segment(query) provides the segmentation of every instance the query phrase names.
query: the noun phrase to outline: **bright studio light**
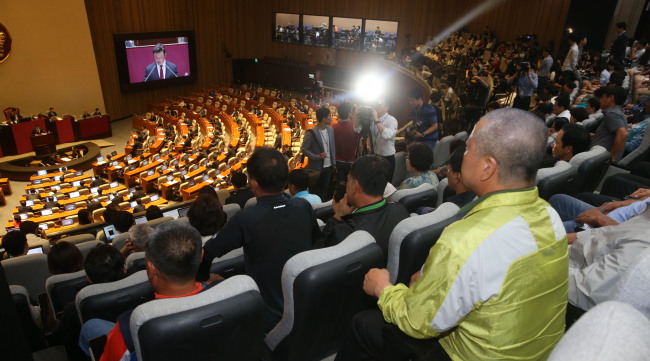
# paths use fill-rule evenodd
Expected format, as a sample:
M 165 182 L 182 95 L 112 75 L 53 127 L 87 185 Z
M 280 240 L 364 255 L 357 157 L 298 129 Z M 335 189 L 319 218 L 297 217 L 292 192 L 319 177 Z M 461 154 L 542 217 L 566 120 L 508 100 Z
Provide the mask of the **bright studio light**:
M 376 100 L 380 98 L 383 94 L 384 90 L 384 83 L 383 79 L 379 76 L 375 74 L 368 74 L 361 77 L 357 82 L 356 91 L 359 97 L 366 100 Z

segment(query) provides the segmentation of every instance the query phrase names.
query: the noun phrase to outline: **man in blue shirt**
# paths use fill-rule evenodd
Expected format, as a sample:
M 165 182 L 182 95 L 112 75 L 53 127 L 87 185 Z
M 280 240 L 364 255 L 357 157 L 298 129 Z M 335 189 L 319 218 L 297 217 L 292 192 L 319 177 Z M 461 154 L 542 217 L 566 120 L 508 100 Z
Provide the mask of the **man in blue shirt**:
M 529 63 L 527 62 L 523 62 L 517 65 L 518 75 L 511 79 L 517 79 L 517 95 L 513 103 L 513 108 L 516 108 L 528 111 L 530 107 L 530 102 L 534 91 L 538 84 L 538 79 L 537 74 L 530 70 Z
M 426 143 L 432 150 L 438 139 L 438 122 L 435 108 L 430 104 L 424 102 L 422 90 L 419 88 L 413 88 L 408 92 L 409 104 L 412 109 L 409 117 L 413 124 L 415 133 L 414 134 L 414 139 L 419 142 Z
M 309 176 L 307 172 L 303 169 L 293 169 L 289 174 L 287 180 L 288 189 L 292 196 L 298 198 L 304 198 L 311 204 L 321 203 L 322 202 L 320 197 L 316 195 L 309 193 L 308 188 L 309 180 Z

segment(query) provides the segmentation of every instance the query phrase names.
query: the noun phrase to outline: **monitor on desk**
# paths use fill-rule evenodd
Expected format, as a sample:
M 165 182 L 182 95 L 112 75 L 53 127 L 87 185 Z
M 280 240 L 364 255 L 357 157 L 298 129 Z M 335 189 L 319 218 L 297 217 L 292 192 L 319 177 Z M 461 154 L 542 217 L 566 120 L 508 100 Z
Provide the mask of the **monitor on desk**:
M 179 218 L 179 214 L 177 209 L 172 209 L 174 210 L 167 211 L 163 213 L 163 217 L 172 217 L 173 219 L 177 219 Z
M 112 188 L 110 189 L 115 188 L 119 186 L 119 183 L 116 181 L 110 183 L 110 188 Z
M 163 154 L 165 155 L 169 155 L 169 149 L 166 149 Z
M 99 194 L 99 188 L 97 187 L 93 187 L 91 188 L 90 189 L 91 193 L 94 194 Z
M 112 165 L 115 167 L 119 165 L 119 162 L 117 161 L 113 161 Z
M 74 181 L 72 184 L 73 187 L 79 187 L 81 186 L 81 182 L 79 181 Z
M 177 209 L 179 216 L 179 218 L 186 217 L 190 207 L 189 206 L 187 207 L 179 208 Z
M 161 170 L 164 171 L 168 168 L 167 165 L 162 165 Z
M 36 179 L 32 181 L 32 184 L 35 185 L 39 185 L 43 183 L 43 180 L 41 179 Z
M 181 176 L 184 176 L 188 173 L 187 170 L 185 170 L 185 169 L 181 171 Z
M 51 209 L 43 209 L 41 212 L 41 216 L 46 216 L 51 215 L 53 214 L 53 210 Z
M 45 223 L 41 223 L 43 224 L 39 224 L 39 227 L 44 230 L 48 230 L 49 228 L 49 226 Z
M 138 204 L 137 205 L 137 201 L 131 201 L 130 204 L 131 208 L 135 208 Z
M 132 171 L 136 169 L 136 166 L 133 164 L 129 166 L 129 170 Z
M 113 201 L 112 200 L 116 197 L 112 194 L 109 194 L 109 200 Z
M 209 181 L 210 177 L 208 174 L 204 174 L 202 178 L 202 181 L 205 182 Z
M 28 215 L 25 213 L 21 213 L 20 215 L 21 221 L 23 221 L 27 219 L 28 219 Z
M 190 180 L 188 184 L 189 187 L 194 187 L 196 184 L 195 180 Z
M 111 154 L 112 156 L 116 156 L 117 155 L 117 151 L 113 151 Z
M 147 174 L 147 176 L 151 176 L 154 175 L 154 170 L 149 170 Z
M 154 202 L 158 200 L 159 198 L 159 196 L 157 195 L 152 195 L 150 198 L 151 202 Z
M 101 157 L 101 156 L 97 158 L 97 162 L 100 163 L 104 161 L 104 157 Z
M 38 172 L 37 170 L 37 175 L 39 176 L 43 176 L 47 174 L 47 170 L 39 170 Z
M 27 253 L 27 255 L 33 254 L 44 253 L 43 248 L 43 247 L 39 245 L 39 246 L 30 247 Z
M 176 158 L 173 162 L 174 165 L 178 165 L 179 164 L 179 160 L 177 159 Z
M 136 190 L 135 187 L 131 187 L 130 189 L 129 187 L 129 191 L 131 194 L 135 193 Z
M 65 211 L 72 211 L 77 209 L 76 204 L 69 204 L 65 205 Z
M 78 177 L 83 175 L 83 172 L 81 171 L 76 171 L 74 174 L 75 177 Z
M 157 161 L 161 158 L 159 154 L 158 154 L 154 156 L 153 160 L 156 161 Z
M 129 156 L 126 156 L 125 161 L 127 162 L 131 161 L 133 157 L 131 155 L 127 155 Z
M 118 234 L 113 225 L 110 225 L 103 228 L 104 229 L 104 233 L 108 242 L 112 241 L 114 237 Z
M 80 196 L 80 192 L 78 191 L 73 191 L 75 192 L 70 192 L 69 195 L 70 198 L 78 198 Z
M 61 177 L 60 176 L 56 176 L 55 175 L 54 180 L 58 182 L 61 181 Z
M 167 181 L 170 182 L 174 181 L 174 176 L 172 175 L 168 175 L 167 177 Z
M 74 219 L 68 218 L 70 219 L 63 219 L 61 222 L 61 227 L 70 226 L 74 224 Z
M 30 207 L 34 205 L 34 201 L 32 200 L 26 200 L 25 204 L 26 206 L 30 206 Z

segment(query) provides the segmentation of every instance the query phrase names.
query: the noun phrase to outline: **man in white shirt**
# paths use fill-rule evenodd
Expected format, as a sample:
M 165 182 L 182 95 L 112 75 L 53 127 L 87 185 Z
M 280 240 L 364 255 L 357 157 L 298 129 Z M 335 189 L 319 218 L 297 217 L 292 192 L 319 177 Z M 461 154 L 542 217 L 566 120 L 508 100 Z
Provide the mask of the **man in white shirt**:
M 375 154 L 379 155 L 386 159 L 391 164 L 391 168 L 389 176 L 389 181 L 391 180 L 395 167 L 395 137 L 398 126 L 398 121 L 391 115 L 387 113 L 390 107 L 386 99 L 382 99 L 374 108 L 371 128 L 373 143 L 373 147 Z
M 569 80 L 573 80 L 577 71 L 577 67 L 579 51 L 577 41 L 577 37 L 573 34 L 569 36 L 569 40 L 570 47 L 569 51 L 566 56 L 561 68 L 563 74 L 563 78 L 565 77 Z

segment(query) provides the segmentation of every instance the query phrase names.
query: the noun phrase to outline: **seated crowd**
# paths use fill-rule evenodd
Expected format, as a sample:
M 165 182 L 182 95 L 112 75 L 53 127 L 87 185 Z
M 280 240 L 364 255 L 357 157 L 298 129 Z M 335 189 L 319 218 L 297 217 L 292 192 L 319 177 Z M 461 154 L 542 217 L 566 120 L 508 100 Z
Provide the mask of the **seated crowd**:
M 627 62 L 613 49 L 606 68 L 591 56 L 579 65 L 573 61 L 584 38 L 570 37 L 571 48 L 563 65 L 551 76 L 548 50 L 525 44 L 498 44 L 488 28 L 483 37 L 463 38 L 455 34 L 435 47 L 422 47 L 403 59 L 409 67 L 424 59 L 452 64 L 458 56 L 488 49 L 495 55 L 488 63 L 474 62 L 466 80 L 492 87 L 517 85 L 511 103 L 479 108 L 480 116 L 466 142 L 441 143 L 443 117 L 439 111 L 447 99 L 437 106 L 422 98 L 422 91 L 409 91 L 412 125 L 407 131 L 406 153 L 396 152 L 397 121 L 389 114 L 390 102 L 383 98 L 370 112 L 332 94 L 314 93 L 292 106 L 285 102 L 277 105 L 296 110 L 302 121 L 293 126 L 298 129 L 296 155 L 288 156 L 279 150 L 284 145 L 294 147 L 293 133 L 290 144 L 267 144 L 267 131 L 254 129 L 259 109 L 248 108 L 247 88 L 224 92 L 213 91 L 205 96 L 238 107 L 234 113 L 210 118 L 211 104 L 198 105 L 187 99 L 148 115 L 166 137 L 162 148 L 180 148 L 180 156 L 208 140 L 212 156 L 228 152 L 226 135 L 250 133 L 263 142 L 240 139 L 230 143 L 248 150 L 257 145 L 245 162 L 246 172 L 229 173 L 234 192 L 224 204 L 237 204 L 242 208 L 229 218 L 213 185 L 202 186 L 185 219 L 166 223 L 154 229 L 134 223 L 133 213 L 107 207 L 102 216 L 120 232 L 130 235 L 121 249 L 103 244 L 93 248 L 82 263 L 78 252 L 63 240 L 54 245 L 47 256 L 51 273 L 70 273 L 85 269 L 89 283 L 112 282 L 144 269 L 156 299 L 191 297 L 221 283 L 227 275 L 213 272 L 214 267 L 234 253 L 243 253 L 243 271 L 255 281 L 265 305 L 265 332 L 273 331 L 285 314 L 283 267 L 292 257 L 310 250 L 336 246 L 358 230 L 370 233 L 383 256 L 380 267 L 370 269 L 358 291 L 376 299 L 376 306 L 358 313 L 343 332 L 336 360 L 381 360 L 388 344 L 383 332 L 388 324 L 396 325 L 402 333 L 417 339 L 434 339 L 426 346 L 449 359 L 547 359 L 564 334 L 567 305 L 585 310 L 612 299 L 616 283 L 650 243 L 646 229 L 650 181 L 649 163 L 637 160 L 629 174 L 619 174 L 606 178 L 600 193 L 554 194 L 548 202 L 540 198 L 537 185 L 560 170 L 576 169 L 589 157 L 608 152 L 608 162 L 615 163 L 635 150 L 627 147 L 630 133 L 641 139 L 650 110 L 643 92 L 645 82 L 621 81 L 615 74 L 628 78 L 642 75 L 620 69 Z M 458 208 L 457 220 L 446 227 L 408 284 L 390 282 L 393 276 L 386 268 L 392 256 L 390 244 L 399 225 L 435 215 L 441 203 Z M 110 321 L 93 318 L 81 325 L 72 302 L 61 315 L 56 333 L 71 357 L 81 351 L 88 355 L 90 338 L 108 336 L 101 360 L 133 359 L 136 352 L 129 322 L 133 309 Z M 22 222 L 20 229 L 5 236 L 2 244 L 12 257 L 19 257 L 29 249 L 28 241 L 39 235 L 32 223 Z M 409 212 L 404 203 L 391 201 L 402 192 L 417 192 L 420 187 L 439 191 L 441 200 Z M 361 127 L 358 119 L 368 116 L 374 154 L 359 153 Z M 628 60 L 647 66 L 643 40 Z M 128 268 L 126 258 L 143 251 L 144 263 Z M 194 118 L 196 112 L 216 129 L 208 135 Z M 330 203 L 333 215 L 317 219 L 314 211 Z M 154 144 L 142 133 L 134 138 L 144 144 L 132 148 L 150 148 Z M 501 84 L 494 84 L 503 63 L 509 62 Z M 425 64 L 430 82 L 440 73 Z M 436 156 L 443 145 L 448 154 L 442 162 Z M 178 108 L 193 109 L 189 118 L 178 112 Z M 304 124 L 310 117 L 316 123 L 311 129 Z M 307 164 L 294 160 L 307 157 Z M 400 165 L 407 170 L 398 175 Z

